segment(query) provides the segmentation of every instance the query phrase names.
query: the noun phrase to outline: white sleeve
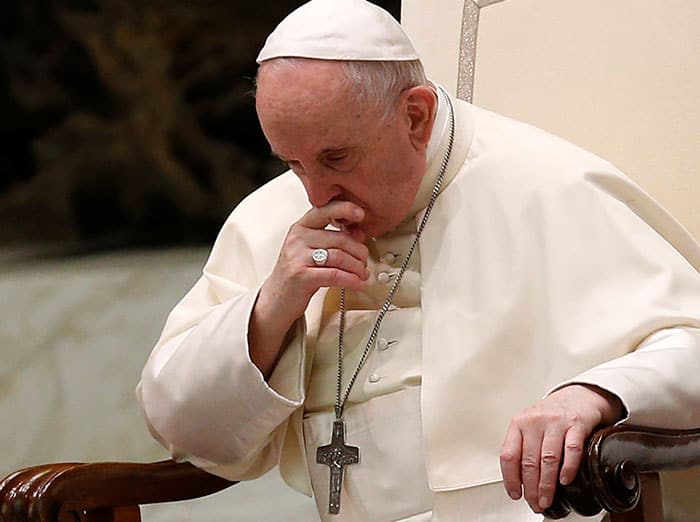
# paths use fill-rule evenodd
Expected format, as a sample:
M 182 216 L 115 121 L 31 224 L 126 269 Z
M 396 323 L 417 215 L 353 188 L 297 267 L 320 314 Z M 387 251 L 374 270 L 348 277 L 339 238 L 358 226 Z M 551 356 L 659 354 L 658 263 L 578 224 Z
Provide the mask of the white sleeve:
M 165 341 L 154 349 L 143 371 L 137 394 L 154 436 L 178 459 L 185 459 L 231 480 L 246 480 L 260 475 L 276 465 L 288 418 L 304 401 L 303 381 L 305 349 L 303 320 L 297 321 L 295 334 L 285 349 L 268 383 L 250 358 L 247 339 L 249 321 L 258 293 L 257 289 L 216 305 L 198 324 Z
M 641 342 L 635 351 L 592 368 L 565 382 L 560 384 L 549 393 L 570 384 L 587 384 L 597 386 L 617 396 L 627 410 L 627 416 L 622 422 L 643 426 L 673 429 L 687 429 L 700 427 L 700 341 L 700 328 L 678 326 L 657 331 Z

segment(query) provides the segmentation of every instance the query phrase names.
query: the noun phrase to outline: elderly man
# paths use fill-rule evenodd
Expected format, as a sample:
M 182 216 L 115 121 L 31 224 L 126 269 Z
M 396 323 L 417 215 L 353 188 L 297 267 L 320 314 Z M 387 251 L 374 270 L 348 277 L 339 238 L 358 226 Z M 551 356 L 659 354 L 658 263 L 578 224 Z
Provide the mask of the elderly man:
M 700 249 L 675 221 L 609 163 L 539 130 L 460 102 L 426 79 L 417 54 L 401 28 L 387 13 L 363 0 L 312 0 L 287 17 L 271 34 L 259 56 L 256 105 L 260 123 L 273 151 L 291 169 L 241 202 L 224 225 L 200 280 L 174 310 L 145 368 L 138 393 L 153 433 L 178 458 L 185 458 L 211 472 L 235 480 L 254 479 L 278 464 L 286 481 L 297 490 L 314 496 L 323 520 L 376 521 L 470 520 L 491 521 L 535 521 L 551 503 L 556 482 L 571 482 L 579 466 L 584 439 L 595 427 L 623 421 L 680 428 L 700 425 L 700 274 Z

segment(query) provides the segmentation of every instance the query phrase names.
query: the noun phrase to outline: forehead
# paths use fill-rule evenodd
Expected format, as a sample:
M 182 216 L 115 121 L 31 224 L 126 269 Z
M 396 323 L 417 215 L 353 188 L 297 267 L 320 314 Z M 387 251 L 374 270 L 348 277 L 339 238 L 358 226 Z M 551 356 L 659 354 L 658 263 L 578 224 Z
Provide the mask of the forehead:
M 322 108 L 326 104 L 337 106 L 349 98 L 352 93 L 346 82 L 342 64 L 338 62 L 298 59 L 300 60 L 275 60 L 261 65 L 258 73 L 256 103 L 259 109 L 272 109 L 280 111 L 295 109 L 306 112 Z
M 256 106 L 263 131 L 276 153 L 287 156 L 297 152 L 291 149 L 314 147 L 318 149 L 329 149 L 355 146 L 376 124 L 375 111 L 369 111 L 359 106 L 346 80 L 341 63 L 316 60 L 302 60 L 289 63 L 271 63 L 262 65 L 259 72 Z

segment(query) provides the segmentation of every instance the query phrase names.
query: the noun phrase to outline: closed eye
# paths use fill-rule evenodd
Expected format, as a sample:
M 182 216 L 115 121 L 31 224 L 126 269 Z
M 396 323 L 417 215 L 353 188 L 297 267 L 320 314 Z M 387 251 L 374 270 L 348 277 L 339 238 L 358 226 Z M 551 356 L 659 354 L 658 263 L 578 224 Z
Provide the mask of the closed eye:
M 335 170 L 343 172 L 352 170 L 356 163 L 356 155 L 351 153 L 352 152 L 344 150 L 342 151 L 334 151 L 323 154 L 321 158 L 322 163 Z
M 345 148 L 340 150 L 330 150 L 321 155 L 326 159 L 332 161 L 337 160 L 341 160 L 348 157 L 349 153 Z

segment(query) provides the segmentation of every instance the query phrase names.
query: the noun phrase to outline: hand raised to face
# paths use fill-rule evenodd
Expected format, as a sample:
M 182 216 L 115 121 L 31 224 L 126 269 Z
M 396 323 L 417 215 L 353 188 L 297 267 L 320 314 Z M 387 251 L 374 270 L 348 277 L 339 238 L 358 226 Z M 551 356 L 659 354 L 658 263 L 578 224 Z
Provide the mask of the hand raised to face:
M 249 335 L 250 357 L 267 378 L 278 358 L 286 336 L 293 323 L 303 315 L 312 296 L 322 287 L 334 287 L 358 290 L 369 277 L 367 266 L 369 251 L 364 243 L 365 233 L 358 226 L 366 216 L 363 209 L 356 204 L 346 201 L 334 201 L 325 206 L 309 210 L 302 218 L 291 226 L 281 248 L 278 259 L 270 275 L 261 286 L 251 317 Z M 320 264 L 314 260 L 313 253 L 320 249 L 327 251 L 327 258 Z M 328 228 L 333 223 L 334 229 Z
M 261 290 L 274 296 L 283 308 L 280 312 L 297 318 L 302 315 L 314 293 L 321 287 L 333 287 L 357 290 L 370 275 L 367 268 L 368 250 L 364 243 L 364 233 L 354 226 L 362 221 L 364 213 L 360 207 L 347 201 L 335 201 L 323 207 L 311 209 L 297 222 L 291 226 L 282 247 L 276 264 L 272 273 Z M 322 265 L 315 262 L 311 254 L 317 249 L 325 249 L 328 254 L 327 259 Z M 329 224 L 341 225 L 340 230 L 327 229 Z

